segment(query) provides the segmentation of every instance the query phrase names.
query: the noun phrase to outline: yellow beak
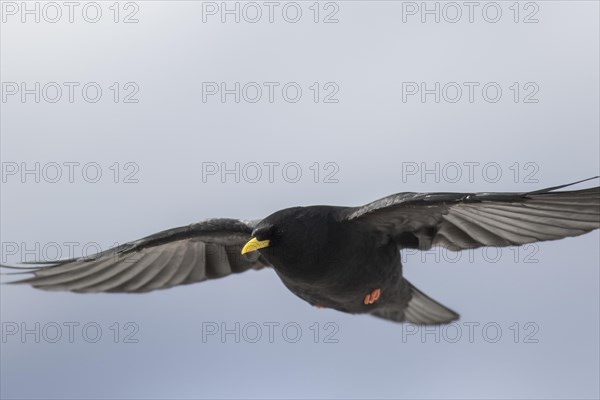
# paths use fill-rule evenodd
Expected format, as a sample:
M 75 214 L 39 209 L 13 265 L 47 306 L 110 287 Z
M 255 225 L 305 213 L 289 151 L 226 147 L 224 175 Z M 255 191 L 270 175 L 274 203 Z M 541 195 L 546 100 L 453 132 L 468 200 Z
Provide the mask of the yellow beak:
M 241 252 L 241 254 L 245 254 L 246 253 L 255 251 L 269 246 L 270 241 L 268 240 L 264 240 L 260 241 L 255 238 L 253 238 L 245 244 Z

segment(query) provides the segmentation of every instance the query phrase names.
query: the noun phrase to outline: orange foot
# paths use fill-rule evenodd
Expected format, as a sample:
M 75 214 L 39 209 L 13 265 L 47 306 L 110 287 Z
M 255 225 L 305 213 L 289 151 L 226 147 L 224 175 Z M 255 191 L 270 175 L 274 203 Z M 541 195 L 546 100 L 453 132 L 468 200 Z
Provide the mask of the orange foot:
M 372 304 L 377 301 L 380 297 L 381 293 L 381 290 L 379 289 L 375 289 L 370 293 L 366 295 L 364 299 L 364 303 L 365 305 Z
M 326 307 L 323 307 L 323 306 L 319 304 L 315 304 L 314 307 L 318 308 L 316 309 L 322 309 Z

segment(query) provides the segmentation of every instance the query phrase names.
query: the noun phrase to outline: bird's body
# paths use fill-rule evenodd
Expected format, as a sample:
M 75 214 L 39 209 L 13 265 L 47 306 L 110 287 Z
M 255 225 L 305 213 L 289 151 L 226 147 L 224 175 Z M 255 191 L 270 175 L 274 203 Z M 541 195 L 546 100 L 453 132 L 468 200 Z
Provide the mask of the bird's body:
M 258 223 L 252 235 L 258 238 L 265 229 L 276 245 L 261 249 L 261 254 L 273 267 L 285 286 L 293 293 L 310 304 L 322 308 L 329 308 L 348 313 L 359 314 L 366 313 L 392 320 L 401 320 L 416 288 L 402 277 L 402 266 L 398 244 L 391 236 L 358 221 L 347 219 L 350 207 L 324 206 L 307 206 L 280 210 Z M 457 318 L 457 314 L 419 292 L 429 308 L 425 314 L 434 312 L 435 316 L 421 314 L 423 321 L 441 317 L 445 323 Z M 364 303 L 365 295 L 374 290 L 380 291 L 380 296 L 374 303 Z M 269 232 L 271 226 L 277 226 L 277 232 Z
M 317 206 L 290 208 L 278 211 L 261 220 L 214 219 L 164 231 L 97 254 L 90 258 L 76 258 L 53 262 L 37 262 L 43 266 L 30 267 L 25 273 L 33 273 L 33 277 L 21 281 L 42 289 L 81 292 L 144 292 L 213 279 L 248 270 L 272 267 L 288 289 L 311 305 L 330 308 L 348 313 L 368 313 L 388 320 L 421 324 L 447 323 L 458 318 L 458 314 L 422 293 L 403 277 L 400 250 L 407 248 L 426 250 L 436 246 L 455 251 L 486 246 L 502 247 L 582 235 L 600 227 L 600 187 L 571 191 L 556 191 L 570 185 L 564 185 L 535 191 L 520 193 L 398 193 L 359 207 Z
M 295 233 L 299 239 L 296 244 L 285 245 L 285 251 L 280 252 L 278 247 L 270 247 L 263 249 L 262 254 L 271 264 L 286 287 L 295 294 L 311 304 L 351 313 L 371 312 L 375 307 L 364 304 L 365 288 L 380 288 L 383 294 L 376 307 L 381 306 L 391 295 L 403 273 L 397 245 L 383 235 L 354 222 L 344 220 L 342 213 L 346 208 L 326 206 L 310 206 L 283 210 L 280 214 L 291 219 L 290 225 L 298 225 Z M 302 243 L 312 243 L 308 238 L 318 238 L 318 242 L 325 245 L 315 248 L 303 248 Z M 310 220 L 319 220 L 320 224 L 313 224 Z M 306 226 L 313 226 L 317 229 L 309 230 Z

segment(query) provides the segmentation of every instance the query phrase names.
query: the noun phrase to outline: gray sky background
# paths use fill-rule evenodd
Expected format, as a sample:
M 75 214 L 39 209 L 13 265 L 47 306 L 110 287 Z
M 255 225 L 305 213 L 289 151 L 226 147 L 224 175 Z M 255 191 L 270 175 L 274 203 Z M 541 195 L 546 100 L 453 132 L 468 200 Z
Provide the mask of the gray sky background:
M 599 7 L 596 1 L 478 2 L 469 23 L 469 9 L 460 2 L 462 17 L 454 24 L 456 8 L 439 2 L 440 23 L 431 14 L 421 23 L 421 2 L 279 2 L 269 23 L 267 6 L 258 2 L 263 18 L 251 24 L 256 8 L 240 2 L 240 23 L 231 14 L 221 23 L 221 3 L 140 1 L 119 4 L 117 16 L 112 2 L 98 2 L 102 17 L 94 24 L 95 5 L 79 2 L 69 23 L 67 7 L 58 2 L 63 16 L 54 24 L 56 9 L 41 2 L 39 24 L 31 14 L 22 22 L 21 2 L 2 2 L 1 51 L 2 262 L 68 253 L 68 242 L 76 242 L 75 256 L 97 244 L 102 249 L 162 230 L 212 217 L 260 218 L 284 207 L 315 204 L 358 205 L 400 191 L 528 191 L 578 180 L 599 174 Z M 485 398 L 599 398 L 599 236 L 597 231 L 582 237 L 497 252 L 405 254 L 405 274 L 420 290 L 461 313 L 461 320 L 446 330 L 425 331 L 372 318 L 314 309 L 287 291 L 272 271 L 250 272 L 220 280 L 141 295 L 51 293 L 8 284 L 0 287 L 2 336 L 0 395 L 4 398 Z M 240 102 L 206 93 L 224 82 L 230 90 L 240 81 Z M 440 101 L 408 92 L 423 83 L 432 90 L 438 81 Z M 206 335 L 210 327 L 234 329 L 239 322 L 239 335 Z M 40 81 L 38 104 L 33 93 L 21 98 L 22 82 L 31 90 Z M 229 170 L 240 164 L 239 183 L 234 174 L 221 175 L 222 162 Z M 33 334 L 21 335 L 22 328 L 34 330 L 39 322 L 39 344 Z M 266 163 L 279 163 L 270 183 Z M 71 183 L 65 163 L 77 163 Z M 40 175 L 22 174 L 23 168 L 35 169 L 39 162 Z M 269 102 L 267 82 L 274 82 L 274 99 Z M 256 86 L 262 87 L 262 97 L 252 104 Z M 65 82 L 75 82 L 72 103 Z M 103 95 L 93 103 L 94 87 L 100 87 Z M 96 343 L 90 343 L 98 326 L 103 330 Z M 297 86 L 303 91 L 297 102 L 291 102 Z M 206 175 L 207 167 L 218 165 L 219 173 Z M 253 344 L 256 326 L 262 327 L 262 336 Z M 276 323 L 271 344 L 267 324 Z M 68 323 L 77 323 L 70 343 Z M 297 7 L 302 13 L 298 23 L 293 21 Z M 53 344 L 57 325 L 63 334 Z M 438 165 L 439 173 L 421 174 Z M 257 164 L 262 176 L 253 183 Z M 58 85 L 63 95 L 53 103 Z M 281 92 L 288 83 L 288 101 Z M 302 334 L 292 343 L 299 326 Z

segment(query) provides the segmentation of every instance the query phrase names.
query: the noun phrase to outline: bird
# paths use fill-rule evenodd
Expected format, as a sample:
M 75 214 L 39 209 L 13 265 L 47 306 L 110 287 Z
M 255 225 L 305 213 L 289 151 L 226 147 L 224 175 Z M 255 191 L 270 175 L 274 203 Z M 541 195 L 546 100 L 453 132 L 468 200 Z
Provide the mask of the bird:
M 358 207 L 322 205 L 285 208 L 259 220 L 215 218 L 167 230 L 99 252 L 93 256 L 52 261 L 24 262 L 33 266 L 1 265 L 5 268 L 20 268 L 31 277 L 7 283 L 25 283 L 39 289 L 88 293 L 107 292 L 141 293 L 220 278 L 249 270 L 271 268 L 290 291 L 311 305 L 352 314 L 367 314 L 394 322 L 428 325 L 448 324 L 458 319 L 459 314 L 429 297 L 404 278 L 400 253 L 405 249 L 427 250 L 437 246 L 455 251 L 488 246 L 505 247 L 582 235 L 600 227 L 600 186 L 577 190 L 560 190 L 598 177 L 530 192 L 432 193 L 403 192 L 391 195 Z

